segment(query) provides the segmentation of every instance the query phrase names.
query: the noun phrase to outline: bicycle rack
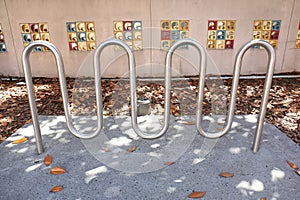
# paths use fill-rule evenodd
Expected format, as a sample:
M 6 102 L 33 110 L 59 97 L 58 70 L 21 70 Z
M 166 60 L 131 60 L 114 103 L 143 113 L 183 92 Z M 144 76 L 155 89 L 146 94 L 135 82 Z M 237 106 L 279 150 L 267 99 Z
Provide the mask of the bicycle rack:
M 56 59 L 56 65 L 57 63 L 60 85 L 62 94 L 64 110 L 65 112 L 65 116 L 68 128 L 72 134 L 80 138 L 88 139 L 93 137 L 100 133 L 102 128 L 103 123 L 102 114 L 102 110 L 99 111 L 99 108 L 97 108 L 97 120 L 98 124 L 97 129 L 94 133 L 90 134 L 82 134 L 77 131 L 73 125 L 71 117 L 70 112 L 68 97 L 68 91 L 67 91 L 65 75 L 63 61 L 62 57 L 58 49 L 52 44 L 48 42 L 42 41 L 31 42 L 23 51 L 22 56 L 22 62 L 23 64 L 26 83 L 27 88 L 30 107 L 34 129 L 34 133 L 36 140 L 38 152 L 40 154 L 44 152 L 40 128 L 35 100 L 32 78 L 31 70 L 29 60 L 29 56 L 33 49 L 37 46 L 43 46 L 49 49 L 54 55 Z M 101 97 L 98 92 L 96 99 L 98 105 L 100 101 L 102 103 Z M 97 68 L 94 70 L 97 71 Z M 97 80 L 96 83 L 97 85 Z
M 94 62 L 96 97 L 97 111 L 97 127 L 96 131 L 89 134 L 82 134 L 77 131 L 73 125 L 70 112 L 64 67 L 62 57 L 58 49 L 52 44 L 48 42 L 42 41 L 33 42 L 26 46 L 22 55 L 22 60 L 27 88 L 29 101 L 33 123 L 35 137 L 37 145 L 38 153 L 43 153 L 43 146 L 36 105 L 35 101 L 31 70 L 29 60 L 29 55 L 36 46 L 43 46 L 49 49 L 55 56 L 58 69 L 59 78 L 62 95 L 66 121 L 68 128 L 72 134 L 80 138 L 87 139 L 94 137 L 101 132 L 103 125 L 102 98 L 100 57 L 104 48 L 110 45 L 117 45 L 123 48 L 126 52 L 129 60 L 130 80 L 131 110 L 131 123 L 134 130 L 140 137 L 147 139 L 154 139 L 160 137 L 168 130 L 170 118 L 170 98 L 171 76 L 171 71 L 172 57 L 175 50 L 182 45 L 192 45 L 197 49 L 201 57 L 199 79 L 199 89 L 197 101 L 196 125 L 197 131 L 203 136 L 207 138 L 218 138 L 224 135 L 230 130 L 233 120 L 236 96 L 241 68 L 242 59 L 246 51 L 253 46 L 260 45 L 266 49 L 268 54 L 268 65 L 267 74 L 264 86 L 263 96 L 258 119 L 256 131 L 253 144 L 253 151 L 257 153 L 261 136 L 267 107 L 269 92 L 271 86 L 275 62 L 275 53 L 274 49 L 269 43 L 262 40 L 254 40 L 247 43 L 240 49 L 235 59 L 233 79 L 228 115 L 226 119 L 226 125 L 222 131 L 215 133 L 206 133 L 203 129 L 201 123 L 203 119 L 202 112 L 202 104 L 204 92 L 206 70 L 207 58 L 205 49 L 197 41 L 190 39 L 185 39 L 178 41 L 171 46 L 166 55 L 165 76 L 165 93 L 164 123 L 163 127 L 159 132 L 153 133 L 145 133 L 138 127 L 137 118 L 136 75 L 135 61 L 134 56 L 129 46 L 120 40 L 114 39 L 110 39 L 103 42 L 96 48 L 93 60 Z
M 169 125 L 170 113 L 169 115 L 170 105 L 170 76 L 166 73 L 167 78 L 165 84 L 165 98 L 164 121 L 164 125 L 162 129 L 158 132 L 149 134 L 144 132 L 138 127 L 137 116 L 137 106 L 136 101 L 137 103 L 136 90 L 136 76 L 135 61 L 134 56 L 129 46 L 120 40 L 114 39 L 109 39 L 100 44 L 97 48 L 94 57 L 94 61 L 95 69 L 99 70 L 95 72 L 95 77 L 97 80 L 100 79 L 100 69 L 98 66 L 100 66 L 100 56 L 102 51 L 106 46 L 113 45 L 117 45 L 121 47 L 126 51 L 128 58 L 129 62 L 130 78 L 130 84 L 131 106 L 131 123 L 134 130 L 136 134 L 143 138 L 148 139 L 153 139 L 157 138 L 161 136 L 168 130 Z M 96 91 L 101 91 L 101 82 L 96 81 Z M 100 104 L 96 106 L 99 108 Z
M 201 124 L 203 116 L 202 115 L 202 108 L 203 94 L 203 90 L 204 84 L 201 83 L 204 82 L 204 78 L 205 74 L 200 74 L 206 71 L 201 70 L 199 77 L 199 88 L 198 101 L 197 118 L 197 122 L 196 126 L 199 133 L 205 137 L 210 138 L 218 138 L 226 134 L 230 129 L 233 121 L 235 104 L 236 97 L 241 69 L 241 65 L 243 57 L 246 51 L 253 46 L 260 45 L 264 47 L 268 54 L 268 66 L 266 79 L 264 85 L 263 96 L 260 108 L 260 112 L 258 118 L 256 131 L 252 148 L 254 153 L 258 151 L 261 136 L 267 107 L 268 99 L 272 81 L 275 64 L 275 53 L 274 49 L 268 42 L 261 40 L 252 40 L 244 45 L 239 51 L 235 59 L 234 71 L 230 99 L 229 109 L 228 114 L 226 118 L 226 122 L 225 126 L 222 131 L 217 132 L 212 134 L 210 133 L 206 133 L 203 129 Z

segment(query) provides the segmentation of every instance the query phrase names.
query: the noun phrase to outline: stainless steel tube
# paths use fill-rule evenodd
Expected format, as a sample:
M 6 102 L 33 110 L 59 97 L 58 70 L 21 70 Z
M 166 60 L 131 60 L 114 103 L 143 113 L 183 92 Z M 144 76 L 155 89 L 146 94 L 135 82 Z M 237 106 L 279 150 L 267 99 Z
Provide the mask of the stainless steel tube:
M 123 48 L 126 52 L 128 57 L 130 74 L 130 85 L 131 105 L 131 123 L 134 130 L 140 137 L 147 139 L 153 139 L 159 137 L 164 133 L 165 133 L 168 127 L 168 123 L 165 123 L 164 128 L 158 133 L 151 134 L 142 132 L 138 126 L 137 119 L 137 107 L 136 86 L 136 72 L 134 55 L 129 46 L 120 40 L 114 39 L 110 39 L 101 43 L 97 48 L 95 52 L 94 59 L 95 72 L 96 86 L 96 92 L 99 92 L 95 95 L 100 98 L 100 96 L 102 96 L 101 92 L 101 88 L 100 73 L 101 75 L 100 66 L 100 57 L 102 50 L 106 47 L 110 45 L 117 45 Z M 98 101 L 97 102 L 97 106 L 98 108 L 102 108 L 102 102 Z M 168 115 L 165 119 L 165 122 L 170 120 Z
M 207 133 L 203 130 L 201 125 L 202 117 L 202 105 L 201 103 L 203 99 L 203 94 L 199 92 L 198 104 L 197 121 L 197 129 L 202 136 L 209 138 L 217 138 L 222 136 L 226 134 L 230 129 L 233 121 L 236 98 L 240 74 L 242 61 L 244 55 L 247 50 L 253 46 L 260 45 L 264 47 L 268 54 L 268 66 L 266 80 L 265 80 L 263 96 L 260 109 L 255 137 L 253 144 L 253 151 L 257 153 L 258 149 L 263 126 L 263 124 L 267 107 L 269 93 L 272 81 L 273 74 L 275 65 L 275 51 L 273 47 L 267 42 L 262 40 L 252 40 L 244 45 L 239 51 L 235 59 L 234 71 L 231 90 L 230 101 L 228 111 L 228 115 L 226 119 L 225 126 L 223 130 L 219 132 L 215 133 Z M 200 73 L 199 88 L 200 88 L 201 77 Z
M 65 116 L 68 128 L 72 134 L 78 137 L 83 138 L 91 138 L 95 136 L 101 132 L 102 124 L 102 109 L 99 113 L 99 106 L 97 109 L 98 126 L 96 132 L 89 134 L 82 134 L 77 131 L 72 124 L 72 120 L 71 118 L 68 97 L 68 93 L 66 85 L 66 81 L 64 68 L 63 61 L 62 57 L 58 49 L 52 44 L 48 42 L 44 41 L 37 41 L 29 44 L 23 51 L 22 57 L 22 61 L 24 69 L 24 73 L 28 92 L 28 95 L 31 112 L 33 123 L 35 136 L 37 145 L 38 153 L 43 153 L 43 146 L 40 128 L 38 118 L 37 110 L 35 100 L 34 90 L 32 81 L 32 77 L 29 59 L 30 54 L 35 47 L 40 46 L 46 47 L 52 52 L 55 57 L 58 70 L 60 85 L 62 94 L 64 110 L 65 112 Z M 103 102 L 99 98 L 99 93 L 97 97 L 97 102 Z

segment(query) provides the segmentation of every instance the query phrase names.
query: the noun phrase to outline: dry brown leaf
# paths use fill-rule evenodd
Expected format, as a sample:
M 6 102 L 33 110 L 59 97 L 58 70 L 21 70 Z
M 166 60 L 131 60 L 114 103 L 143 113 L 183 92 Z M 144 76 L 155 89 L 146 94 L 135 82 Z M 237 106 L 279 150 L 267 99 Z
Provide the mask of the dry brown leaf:
M 28 140 L 28 138 L 24 137 L 21 138 L 12 142 L 12 144 L 19 144 L 24 142 Z
M 295 173 L 300 176 L 300 170 L 295 170 Z
M 63 191 L 63 186 L 59 185 L 58 185 L 54 187 L 49 191 L 53 193 L 60 192 L 62 189 Z
M 24 123 L 26 124 L 30 124 L 28 123 L 32 122 L 32 118 L 28 120 Z
M 234 176 L 234 174 L 227 172 L 223 172 L 218 175 L 225 178 L 230 178 Z
M 186 121 L 182 121 L 181 124 L 188 125 L 194 125 L 194 123 L 192 122 Z
M 286 162 L 287 162 L 290 167 L 296 170 L 298 170 L 299 169 L 297 165 L 287 160 Z
M 105 152 L 110 152 L 110 149 L 106 147 L 104 147 L 101 149 Z
M 205 196 L 206 192 L 199 192 L 195 191 L 188 195 L 189 198 L 203 198 L 201 197 Z
M 222 131 L 224 129 L 222 128 L 217 128 L 218 131 Z
M 53 167 L 50 171 L 51 173 L 52 174 L 57 175 L 65 173 L 66 171 L 62 168 L 58 166 Z
M 169 166 L 174 164 L 176 162 L 167 161 L 169 162 L 166 162 L 163 164 Z
M 261 200 L 267 200 L 267 198 L 265 197 L 261 198 L 259 199 Z
M 44 163 L 47 167 L 48 166 L 52 163 L 52 159 L 51 155 L 47 154 L 44 159 Z
M 127 152 L 134 152 L 135 151 L 137 147 L 135 146 L 133 146 L 129 148 L 128 147 Z

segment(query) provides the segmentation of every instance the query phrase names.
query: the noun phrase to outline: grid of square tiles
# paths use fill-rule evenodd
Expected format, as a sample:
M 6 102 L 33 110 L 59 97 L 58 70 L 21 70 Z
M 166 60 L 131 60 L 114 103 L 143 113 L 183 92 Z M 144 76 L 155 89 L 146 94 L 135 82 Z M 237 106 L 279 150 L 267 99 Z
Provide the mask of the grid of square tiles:
M 142 21 L 113 21 L 113 33 L 115 38 L 123 41 L 134 51 L 143 49 L 143 45 L 142 40 L 143 40 L 142 27 Z M 116 48 L 119 49 L 119 47 Z
M 22 39 L 24 47 L 26 47 L 30 42 L 34 41 L 43 40 L 49 42 L 50 42 L 50 36 L 49 32 L 48 23 L 21 23 L 19 24 L 21 31 Z M 44 47 L 39 46 L 34 48 L 34 52 L 43 52 L 48 51 L 48 49 Z
M 296 39 L 295 48 L 299 49 L 298 48 L 300 49 L 300 21 L 299 21 L 297 34 Z
M 4 35 L 2 25 L 0 22 L 0 53 L 7 52 L 7 48 L 6 47 Z
M 281 24 L 281 20 L 254 20 L 253 27 L 252 39 L 259 39 L 264 40 L 268 42 L 275 48 L 279 47 L 278 46 L 278 42 Z M 262 47 L 256 46 L 258 47 L 253 47 L 256 48 L 264 48 Z
M 233 49 L 234 47 L 234 41 L 236 24 L 236 20 L 209 20 L 208 23 L 208 29 L 207 38 L 208 36 L 207 43 L 207 49 Z
M 79 21 L 81 22 L 66 22 L 67 33 L 69 48 L 70 51 L 90 51 L 96 48 L 96 40 L 95 27 L 95 23 L 93 22 L 85 22 Z
M 173 43 L 181 39 L 188 38 L 189 36 L 189 30 L 190 24 L 189 20 L 161 20 L 160 29 L 161 27 L 161 49 L 166 50 L 170 48 L 168 47 L 171 47 Z M 180 49 L 185 49 L 189 46 L 185 45 L 180 47 L 182 48 Z

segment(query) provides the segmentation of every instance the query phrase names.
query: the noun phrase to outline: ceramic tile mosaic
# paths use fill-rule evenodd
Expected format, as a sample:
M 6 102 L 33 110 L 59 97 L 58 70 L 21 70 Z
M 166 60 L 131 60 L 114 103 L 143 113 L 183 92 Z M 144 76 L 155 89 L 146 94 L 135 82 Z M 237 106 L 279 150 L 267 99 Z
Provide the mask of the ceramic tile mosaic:
M 233 49 L 234 47 L 235 30 L 236 26 L 236 20 L 209 20 L 208 23 L 207 42 L 207 49 Z
M 253 27 L 252 39 L 259 39 L 267 41 L 275 48 L 279 47 L 278 46 L 278 42 L 281 24 L 281 20 L 254 20 Z M 256 46 L 253 48 L 262 48 L 264 47 Z
M 20 23 L 21 34 L 24 47 L 26 47 L 30 42 L 35 41 L 42 40 L 50 42 L 50 36 L 49 32 L 48 23 Z M 43 52 L 48 51 L 48 49 L 44 47 L 38 46 L 39 47 L 35 47 L 33 51 L 36 52 Z
M 5 39 L 3 31 L 2 25 L 0 22 L 0 53 L 7 52 L 7 47 L 6 46 Z
M 86 22 L 79 21 L 75 22 L 66 22 L 67 33 L 69 50 L 72 51 L 90 51 L 96 48 L 96 40 L 95 27 L 95 23 L 93 22 Z
M 299 21 L 298 28 L 296 39 L 295 48 L 299 48 L 300 50 L 300 23 Z
M 168 50 L 170 46 L 171 47 L 173 43 L 181 39 L 188 38 L 189 36 L 189 30 L 190 24 L 189 20 L 161 20 L 161 45 L 161 49 L 166 50 Z M 188 45 L 184 45 L 179 48 L 183 49 L 187 49 L 188 47 Z
M 141 50 L 143 49 L 143 45 L 142 41 L 143 37 L 142 30 L 142 21 L 113 21 L 113 33 L 115 38 L 123 41 L 130 46 L 131 49 L 135 51 L 137 50 Z M 120 49 L 120 47 L 116 47 L 116 49 Z

